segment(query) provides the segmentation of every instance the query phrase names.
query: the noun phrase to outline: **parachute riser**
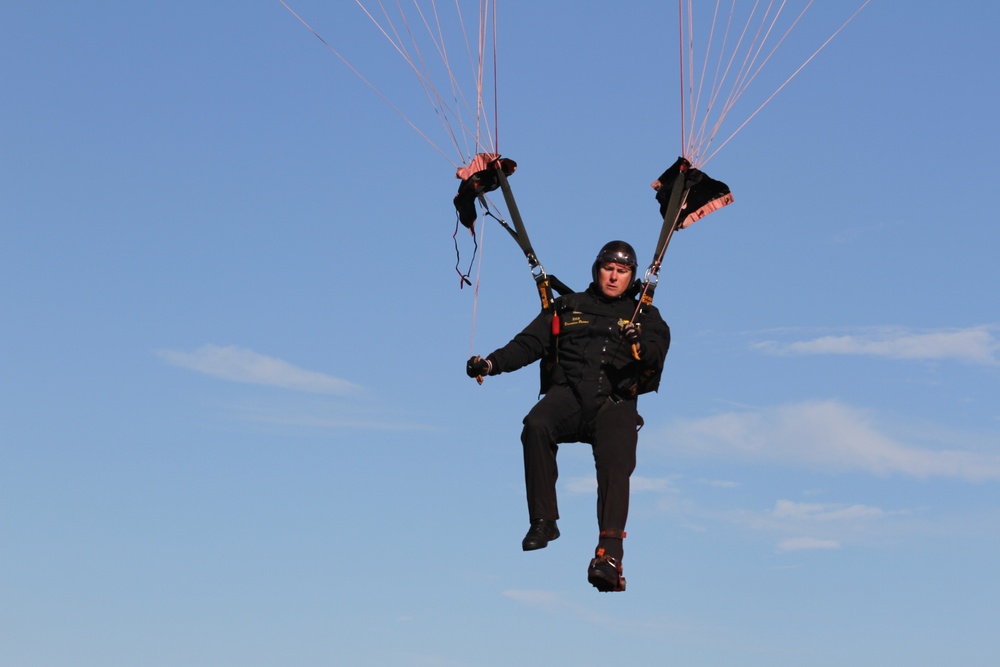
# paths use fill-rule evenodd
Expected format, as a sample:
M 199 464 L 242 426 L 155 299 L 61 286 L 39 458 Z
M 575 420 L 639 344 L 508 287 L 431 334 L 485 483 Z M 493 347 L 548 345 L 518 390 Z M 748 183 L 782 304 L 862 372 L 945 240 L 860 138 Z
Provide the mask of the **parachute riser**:
M 513 226 L 503 219 L 490 213 L 483 196 L 479 197 L 480 202 L 489 215 L 495 219 L 507 231 L 522 250 L 528 262 L 537 289 L 542 311 L 552 314 L 552 328 L 554 336 L 559 334 L 559 323 L 558 316 L 552 312 L 554 299 L 553 290 L 553 281 L 560 290 L 567 289 L 558 279 L 548 276 L 533 250 L 506 174 L 501 167 L 500 161 L 496 160 L 492 165 L 496 170 L 501 189 Z M 477 376 L 477 382 L 482 385 L 484 377 Z
M 504 226 L 521 248 L 527 260 L 537 287 L 542 310 L 548 312 L 552 309 L 553 293 L 549 278 L 534 252 L 506 175 L 497 161 L 496 168 L 501 190 L 511 218 L 514 228 L 504 224 Z
M 664 216 L 660 235 L 654 253 L 653 261 L 644 274 L 643 287 L 640 293 L 638 303 L 632 317 L 632 322 L 638 324 L 643 309 L 652 305 L 659 274 L 665 252 L 674 233 L 678 228 L 690 188 L 686 175 L 689 163 L 684 162 L 673 182 L 670 198 Z M 637 347 L 633 346 L 632 352 L 635 359 L 640 359 Z
M 538 265 L 538 261 L 532 248 L 522 219 L 506 175 L 500 167 L 499 162 L 495 162 L 495 166 L 502 193 L 512 221 L 514 225 L 513 237 L 521 248 L 533 269 Z
M 664 215 L 661 231 L 654 253 L 653 261 L 646 271 L 638 305 L 633 317 L 633 322 L 641 312 L 642 307 L 651 305 L 664 255 L 671 239 L 679 225 L 689 189 L 685 173 L 687 169 L 682 169 L 674 180 L 668 205 Z
M 654 259 L 651 269 L 658 273 L 659 268 L 667 245 L 678 225 L 690 188 L 687 177 L 687 171 L 691 164 L 685 160 L 679 166 L 677 177 L 673 181 L 670 198 L 664 216 L 660 235 L 654 253 Z

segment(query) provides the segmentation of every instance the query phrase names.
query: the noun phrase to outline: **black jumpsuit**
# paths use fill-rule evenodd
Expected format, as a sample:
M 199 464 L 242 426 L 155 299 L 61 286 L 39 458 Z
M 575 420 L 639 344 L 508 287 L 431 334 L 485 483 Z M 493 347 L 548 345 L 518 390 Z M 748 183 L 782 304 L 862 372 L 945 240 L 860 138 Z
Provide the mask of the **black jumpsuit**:
M 654 306 L 645 307 L 640 322 L 642 332 L 640 361 L 635 359 L 619 332 L 633 315 L 637 302 L 632 289 L 616 299 L 605 297 L 594 283 L 586 291 L 561 297 L 553 305 L 559 320 L 559 333 L 554 335 L 551 317 L 543 312 L 507 344 L 489 355 L 492 375 L 513 371 L 542 359 L 543 396 L 525 418 L 521 437 L 524 453 L 525 479 L 529 519 L 559 519 L 556 491 L 558 444 L 581 441 L 592 445 L 598 484 L 597 515 L 601 538 L 599 545 L 610 556 L 620 559 L 629 501 L 629 478 L 636 465 L 637 430 L 641 422 L 636 405 L 636 395 L 656 389 L 670 342 L 670 330 Z

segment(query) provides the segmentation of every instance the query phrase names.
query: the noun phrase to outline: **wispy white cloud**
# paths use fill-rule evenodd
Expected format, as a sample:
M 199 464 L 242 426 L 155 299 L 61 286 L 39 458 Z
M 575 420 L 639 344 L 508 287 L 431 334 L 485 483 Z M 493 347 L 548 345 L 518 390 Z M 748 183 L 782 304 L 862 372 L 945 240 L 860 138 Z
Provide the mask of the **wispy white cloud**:
M 789 342 L 774 340 L 767 340 L 753 344 L 753 348 L 767 353 L 781 355 L 846 355 L 869 356 L 907 360 L 956 361 L 964 363 L 995 366 L 1000 364 L 1000 341 L 995 326 L 984 325 L 962 329 L 945 329 L 916 332 L 899 328 L 867 329 L 861 332 L 841 335 L 828 335 L 810 339 Z
M 898 474 L 920 478 L 947 477 L 979 481 L 1000 481 L 1000 453 L 990 450 L 976 451 L 955 449 L 943 443 L 940 447 L 916 446 L 887 433 L 870 413 L 831 400 L 800 403 L 753 411 L 731 412 L 700 419 L 676 422 L 662 430 L 660 438 L 648 440 L 650 446 L 669 447 L 672 456 L 684 453 L 695 456 L 706 456 L 751 462 L 772 462 L 840 470 L 856 470 L 879 475 Z
M 691 499 L 676 499 L 666 499 L 658 505 L 661 511 L 673 516 L 688 529 L 703 532 L 720 525 L 770 536 L 777 536 L 777 550 L 782 552 L 830 549 L 839 549 L 845 543 L 876 539 L 905 525 L 900 519 L 912 517 L 910 510 L 889 510 L 865 504 L 830 503 L 806 503 L 784 499 L 777 500 L 771 507 L 753 509 L 749 508 L 715 509 L 704 506 Z
M 870 525 L 888 518 L 909 515 L 905 510 L 887 510 L 872 505 L 837 503 L 806 503 L 779 498 L 769 509 L 712 510 L 700 507 L 692 501 L 687 501 L 683 504 L 661 505 L 675 512 L 680 511 L 690 514 L 696 518 L 727 522 L 756 530 L 773 531 L 787 533 L 813 533 L 840 527 Z
M 857 504 L 849 506 L 825 503 L 803 503 L 786 500 L 778 500 L 772 512 L 772 516 L 780 520 L 793 521 L 832 522 L 838 521 L 880 518 L 886 515 L 885 511 L 880 508 Z
M 436 431 L 440 428 L 366 401 L 352 401 L 349 405 L 338 399 L 343 397 L 366 398 L 364 389 L 352 382 L 298 367 L 283 360 L 267 356 L 246 348 L 231 346 L 205 345 L 192 352 L 159 349 L 156 354 L 169 364 L 228 381 L 281 388 L 311 394 L 308 398 L 300 395 L 270 395 L 266 398 L 246 397 L 222 405 L 228 418 L 238 422 L 253 424 L 260 428 L 304 435 L 344 430 L 393 431 Z
M 739 482 L 728 480 L 700 480 L 700 483 L 713 488 L 738 488 L 742 484 Z
M 339 395 L 349 395 L 359 393 L 361 388 L 356 384 L 318 372 L 303 369 L 280 359 L 269 357 L 246 348 L 231 346 L 206 345 L 192 352 L 157 350 L 157 355 L 170 364 L 229 381 L 270 386 L 312 393 Z
M 823 550 L 838 549 L 842 546 L 838 540 L 824 539 L 809 537 L 797 537 L 783 540 L 778 543 L 778 551 Z
M 673 491 L 675 478 L 653 478 L 636 475 L 630 477 L 630 489 L 632 493 L 650 492 L 655 493 L 664 493 Z M 595 493 L 597 486 L 595 477 L 594 476 L 568 478 L 564 484 L 564 491 L 571 493 Z
M 782 552 L 795 551 L 840 549 L 843 541 L 885 527 L 884 519 L 909 514 L 904 511 L 888 511 L 881 508 L 863 504 L 805 503 L 782 499 L 777 501 L 771 510 L 758 514 L 751 522 L 755 528 L 797 536 L 784 538 L 778 542 L 777 549 Z M 816 537 L 821 533 L 825 537 Z

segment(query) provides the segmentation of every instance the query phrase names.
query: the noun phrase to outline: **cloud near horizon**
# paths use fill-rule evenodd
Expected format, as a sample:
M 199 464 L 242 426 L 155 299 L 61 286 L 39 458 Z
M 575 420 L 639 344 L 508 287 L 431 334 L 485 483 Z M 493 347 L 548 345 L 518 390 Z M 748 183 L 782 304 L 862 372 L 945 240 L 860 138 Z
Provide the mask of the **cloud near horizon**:
M 911 445 L 883 432 L 872 415 L 834 400 L 792 404 L 754 411 L 730 412 L 700 419 L 675 422 L 661 430 L 654 445 L 675 455 L 723 457 L 728 460 L 758 463 L 770 462 L 840 470 L 857 470 L 878 475 L 902 475 L 919 478 L 948 477 L 976 481 L 1000 481 L 1000 455 L 991 451 L 974 451 Z
M 869 356 L 903 360 L 954 361 L 971 364 L 995 366 L 1000 364 L 1000 338 L 994 332 L 997 327 L 985 325 L 962 329 L 946 329 L 921 332 L 914 332 L 898 328 L 871 329 L 859 334 L 823 336 L 809 340 L 786 342 L 771 340 L 754 343 L 751 347 L 766 353 L 778 355 L 846 355 Z
M 351 382 L 321 373 L 300 368 L 280 359 L 266 356 L 249 349 L 235 346 L 220 346 L 208 344 L 193 352 L 184 352 L 172 350 L 158 350 L 156 354 L 171 365 L 191 370 L 221 379 L 244 383 L 277 387 L 311 393 L 338 395 L 353 395 L 361 392 L 361 387 Z

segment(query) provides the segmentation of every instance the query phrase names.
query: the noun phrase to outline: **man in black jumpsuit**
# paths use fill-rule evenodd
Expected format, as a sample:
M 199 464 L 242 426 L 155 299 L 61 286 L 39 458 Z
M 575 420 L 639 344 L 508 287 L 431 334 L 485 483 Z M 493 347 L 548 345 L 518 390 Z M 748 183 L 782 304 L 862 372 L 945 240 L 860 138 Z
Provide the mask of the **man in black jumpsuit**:
M 544 395 L 523 420 L 522 440 L 530 527 L 521 544 L 525 551 L 543 548 L 559 536 L 556 489 L 558 444 L 581 441 L 592 445 L 598 484 L 597 512 L 600 540 L 588 570 L 588 580 L 601 591 L 622 591 L 625 587 L 621 564 L 629 499 L 629 480 L 636 464 L 637 433 L 642 421 L 636 406 L 636 395 L 657 389 L 670 339 L 669 329 L 654 306 L 645 306 L 639 323 L 630 322 L 637 307 L 636 256 L 631 245 L 617 240 L 603 246 L 592 267 L 593 281 L 586 291 L 561 297 L 553 302 L 556 320 L 544 311 L 506 345 L 484 358 L 472 357 L 466 367 L 470 377 L 510 372 L 542 359 Z

